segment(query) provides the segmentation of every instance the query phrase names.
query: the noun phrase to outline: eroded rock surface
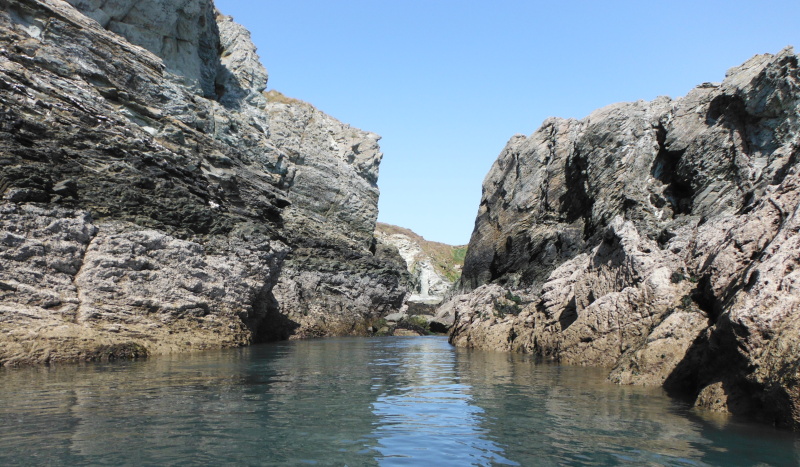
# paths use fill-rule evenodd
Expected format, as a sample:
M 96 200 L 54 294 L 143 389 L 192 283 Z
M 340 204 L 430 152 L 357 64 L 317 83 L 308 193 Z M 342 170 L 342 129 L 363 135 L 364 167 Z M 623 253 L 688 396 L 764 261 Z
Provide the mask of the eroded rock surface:
M 379 247 L 374 254 L 351 250 L 344 250 L 324 245 L 310 244 L 305 246 L 297 246 L 284 263 L 281 276 L 273 291 L 281 313 L 289 321 L 282 337 L 297 338 L 348 334 L 365 335 L 374 333 L 374 325 L 384 315 L 395 312 L 403 306 L 408 292 L 409 280 L 403 264 L 389 251 Z
M 465 293 L 444 306 L 458 312 L 451 340 L 458 345 L 529 352 L 570 363 L 609 367 L 611 380 L 623 383 L 660 384 L 675 393 L 694 397 L 698 406 L 757 416 L 785 426 L 800 427 L 797 385 L 800 365 L 796 266 L 800 253 L 797 220 L 800 192 L 798 172 L 800 81 L 797 56 L 790 47 L 776 55 L 760 55 L 729 71 L 722 84 L 704 83 L 682 98 L 618 104 L 596 111 L 583 120 L 548 119 L 533 135 L 512 138 L 485 179 L 476 227 L 470 243 L 461 284 Z
M 276 279 L 286 247 L 265 237 L 260 248 L 234 243 L 223 255 L 210 253 L 203 245 L 123 222 L 94 224 L 88 212 L 5 203 L 2 207 L 0 251 L 0 327 L 3 331 L 0 352 L 6 365 L 31 362 L 46 363 L 97 358 L 98 349 L 135 348 L 144 354 L 245 345 L 251 341 L 269 315 L 263 303 Z
M 379 313 L 399 308 L 406 290 L 396 263 L 373 248 L 372 233 L 377 212 L 378 136 L 352 128 L 301 102 L 274 102 L 263 92 L 268 78 L 246 30 L 215 10 L 211 0 L 113 0 L 2 0 L 0 12 L 0 150 L 1 268 L 0 364 L 102 358 L 244 344 L 313 329 L 316 334 L 344 332 Z M 320 308 L 335 300 L 342 311 L 297 321 L 292 318 L 311 304 Z M 313 284 L 295 279 L 315 271 L 319 264 L 301 260 L 307 257 L 324 258 L 332 272 Z M 294 281 L 302 297 L 273 292 Z M 363 288 L 368 300 L 338 290 Z

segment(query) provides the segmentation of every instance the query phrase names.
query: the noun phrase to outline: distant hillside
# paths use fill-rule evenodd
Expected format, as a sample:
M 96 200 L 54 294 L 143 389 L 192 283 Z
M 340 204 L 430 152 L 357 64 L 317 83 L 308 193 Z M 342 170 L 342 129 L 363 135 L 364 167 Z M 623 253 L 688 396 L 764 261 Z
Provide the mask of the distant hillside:
M 467 249 L 467 245 L 453 246 L 437 242 L 429 241 L 409 229 L 379 222 L 376 226 L 376 237 L 382 234 L 386 236 L 397 235 L 401 235 L 405 236 L 418 245 L 425 255 L 431 258 L 431 262 L 436 272 L 441 276 L 451 283 L 458 281 L 460 277 Z

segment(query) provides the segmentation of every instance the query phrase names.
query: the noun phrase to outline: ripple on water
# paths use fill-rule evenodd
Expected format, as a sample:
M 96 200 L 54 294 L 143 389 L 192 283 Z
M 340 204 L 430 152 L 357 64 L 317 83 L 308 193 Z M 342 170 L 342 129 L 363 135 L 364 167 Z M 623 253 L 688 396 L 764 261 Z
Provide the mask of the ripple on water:
M 0 464 L 119 465 L 455 465 L 797 465 L 799 448 L 796 435 L 736 421 L 704 418 L 655 389 L 615 386 L 606 382 L 602 371 L 536 363 L 525 356 L 454 349 L 442 338 L 386 338 L 378 339 L 332 339 L 291 342 L 136 362 L 0 371 Z

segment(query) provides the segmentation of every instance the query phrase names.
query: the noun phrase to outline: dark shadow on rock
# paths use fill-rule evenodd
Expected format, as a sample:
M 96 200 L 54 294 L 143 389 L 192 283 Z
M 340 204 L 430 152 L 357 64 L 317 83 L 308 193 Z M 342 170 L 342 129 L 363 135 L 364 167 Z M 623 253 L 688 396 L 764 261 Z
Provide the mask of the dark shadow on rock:
M 300 327 L 300 324 L 290 319 L 280 311 L 280 306 L 271 291 L 266 292 L 262 292 L 254 305 L 254 315 L 247 324 L 253 335 L 253 344 L 263 343 L 286 340 Z
M 681 164 L 685 149 L 675 150 L 668 147 L 666 140 L 667 131 L 661 124 L 657 130 L 656 136 L 659 148 L 651 169 L 651 175 L 666 186 L 663 192 L 663 198 L 657 196 L 652 200 L 659 209 L 668 203 L 673 219 L 676 215 L 692 213 L 692 201 L 695 195 L 692 185 L 691 173 L 687 173 Z
M 414 302 L 409 301 L 405 303 L 408 305 L 407 314 L 412 316 L 415 315 L 434 315 L 440 304 L 441 303 L 436 303 Z
M 431 332 L 436 333 L 445 334 L 449 332 L 450 328 L 450 327 L 445 324 L 438 321 L 431 321 L 429 324 L 429 328 Z
M 572 223 L 579 219 L 585 219 L 584 239 L 591 237 L 594 232 L 594 227 L 591 222 L 591 215 L 594 202 L 593 198 L 587 190 L 587 172 L 588 162 L 586 156 L 582 154 L 576 147 L 574 153 L 566 160 L 566 164 L 564 168 L 565 179 L 569 181 L 566 192 L 560 197 L 559 201 L 562 207 L 561 211 L 565 214 L 567 223 Z
M 598 269 L 605 266 L 611 268 L 618 268 L 623 265 L 625 255 L 618 235 L 611 229 L 607 229 L 603 236 L 596 253 L 592 255 L 592 267 Z
M 702 409 L 726 408 L 732 415 L 786 428 L 797 428 L 792 421 L 792 405 L 789 397 L 784 389 L 778 385 L 767 387 L 751 380 L 753 369 L 740 351 L 733 325 L 722 317 L 718 323 L 699 335 L 691 345 L 683 358 L 662 384 L 669 396 L 696 404 Z M 717 392 L 711 391 L 705 394 L 701 391 L 713 385 L 722 386 Z
M 559 322 L 562 331 L 566 330 L 568 327 L 576 321 L 578 317 L 576 301 L 574 296 L 569 303 L 562 312 L 559 317 Z

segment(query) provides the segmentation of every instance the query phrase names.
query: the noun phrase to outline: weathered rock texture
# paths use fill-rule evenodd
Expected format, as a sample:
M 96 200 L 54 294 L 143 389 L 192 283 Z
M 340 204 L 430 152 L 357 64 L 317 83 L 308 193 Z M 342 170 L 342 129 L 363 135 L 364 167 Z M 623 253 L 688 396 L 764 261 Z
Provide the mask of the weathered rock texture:
M 722 84 L 703 84 L 681 99 L 611 105 L 582 120 L 549 119 L 531 137 L 514 136 L 485 179 L 476 227 L 469 246 L 461 286 L 470 292 L 445 305 L 459 314 L 451 339 L 457 345 L 530 352 L 573 364 L 596 365 L 612 368 L 610 379 L 623 383 L 662 384 L 669 390 L 694 397 L 698 406 L 758 416 L 781 425 L 800 427 L 800 315 L 797 265 L 800 257 L 800 178 L 798 168 L 800 137 L 800 80 L 797 56 L 790 47 L 776 55 L 761 55 L 730 71 Z
M 362 334 L 381 316 L 401 308 L 407 295 L 408 281 L 404 266 L 385 248 L 378 248 L 373 235 L 377 214 L 378 191 L 377 187 L 378 167 L 381 157 L 377 135 L 364 132 L 341 123 L 305 103 L 283 99 L 270 99 L 267 109 L 270 120 L 271 140 L 286 158 L 280 161 L 286 166 L 281 185 L 287 188 L 291 204 L 283 212 L 283 221 L 294 248 L 283 265 L 283 272 L 274 290 L 281 312 L 291 321 L 283 331 L 283 336 L 301 337 L 348 333 Z
M 263 91 L 268 78 L 246 30 L 215 10 L 211 0 L 0 0 L 0 298 L 0 363 L 9 364 L 113 357 L 236 345 L 298 333 L 311 326 L 317 334 L 354 331 L 357 323 L 400 307 L 405 293 L 402 268 L 373 246 L 380 155 L 376 135 L 349 127 L 300 102 L 272 102 Z M 328 268 L 315 283 L 299 278 Z M 320 313 L 295 321 L 297 314 L 314 307 Z M 331 302 L 341 307 L 332 314 L 323 311 Z M 351 292 L 361 288 L 368 300 Z

